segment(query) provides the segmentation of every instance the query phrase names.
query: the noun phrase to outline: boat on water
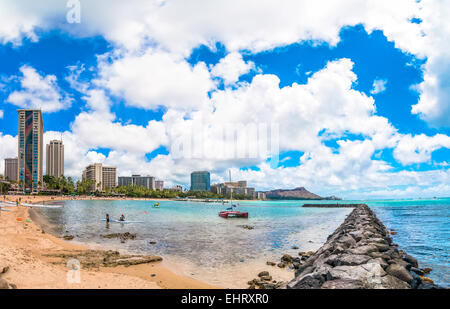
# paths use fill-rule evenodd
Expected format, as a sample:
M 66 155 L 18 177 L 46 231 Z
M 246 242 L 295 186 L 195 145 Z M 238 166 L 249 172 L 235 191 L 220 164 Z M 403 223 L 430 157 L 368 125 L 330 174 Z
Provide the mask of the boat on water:
M 232 210 L 237 208 L 236 204 L 233 204 L 232 197 L 232 191 L 234 190 L 231 190 L 230 197 L 230 203 L 231 207 L 224 211 L 219 212 L 219 216 L 226 219 L 231 218 L 248 218 L 248 212 L 243 212 L 236 210 Z M 229 171 L 229 172 L 230 184 L 231 182 L 231 171 Z
M 220 217 L 225 218 L 248 218 L 248 212 L 234 211 L 227 210 L 225 211 L 221 211 L 219 214 Z

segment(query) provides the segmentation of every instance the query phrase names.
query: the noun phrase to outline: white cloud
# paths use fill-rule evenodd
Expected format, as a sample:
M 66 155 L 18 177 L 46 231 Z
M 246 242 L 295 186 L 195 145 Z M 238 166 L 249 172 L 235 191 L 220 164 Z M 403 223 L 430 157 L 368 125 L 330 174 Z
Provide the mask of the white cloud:
M 115 0 L 105 0 L 82 2 L 81 23 L 76 25 L 68 24 L 65 20 L 67 9 L 62 1 L 48 0 L 44 4 L 25 1 L 3 1 L 0 5 L 0 42 L 19 42 L 24 37 L 37 39 L 35 29 L 59 28 L 76 36 L 102 35 L 117 47 L 140 52 L 150 44 L 177 56 L 187 57 L 192 49 L 202 44 L 214 47 L 216 42 L 222 42 L 230 52 L 242 50 L 260 51 L 307 40 L 326 42 L 333 46 L 339 42 L 339 32 L 342 27 L 363 24 L 368 31 L 382 30 L 388 39 L 394 42 L 396 46 L 406 52 L 428 60 L 424 66 L 424 82 L 419 85 L 420 101 L 412 107 L 412 113 L 417 114 L 431 125 L 437 127 L 450 125 L 450 103 L 449 96 L 450 54 L 448 17 L 450 8 L 444 0 L 399 0 L 394 2 L 387 0 L 371 0 L 357 3 L 353 0 L 337 1 L 307 1 L 290 0 L 281 2 L 268 0 L 258 1 L 219 0 L 167 1 L 147 1 L 131 0 L 126 2 Z M 412 23 L 411 18 L 421 18 L 421 23 Z M 141 98 L 137 97 L 138 106 L 143 105 Z M 165 98 L 160 96 L 150 96 L 154 99 Z
M 20 80 L 21 90 L 11 92 L 6 101 L 9 103 L 16 105 L 22 108 L 42 109 L 43 112 L 47 112 L 50 113 L 69 108 L 72 100 L 61 90 L 57 84 L 57 80 L 56 76 L 52 75 L 41 76 L 34 68 L 24 64 L 20 69 L 22 76 L 18 77 Z
M 114 95 L 124 98 L 127 105 L 147 109 L 155 109 L 161 106 L 177 108 L 185 110 L 198 109 L 208 101 L 207 93 L 214 88 L 215 84 L 211 81 L 209 71 L 202 61 L 193 67 L 183 59 L 161 51 L 149 49 L 143 55 L 127 54 L 115 60 L 111 63 L 105 61 L 100 66 L 98 85 L 105 87 Z
M 0 119 L 2 119 L 4 114 L 3 110 L 0 110 Z
M 17 157 L 17 153 L 18 145 L 17 137 L 14 137 L 10 135 L 5 135 L 0 132 L 0 174 L 4 175 L 4 159 L 7 158 L 13 158 Z
M 405 165 L 410 164 L 419 163 L 430 162 L 432 152 L 442 147 L 446 148 L 450 148 L 450 137 L 446 135 L 442 134 L 437 134 L 432 137 L 427 136 L 423 134 L 412 136 L 411 134 L 407 134 L 402 136 L 397 146 L 394 151 L 394 155 L 395 159 Z
M 238 81 L 239 77 L 250 72 L 250 71 L 256 67 L 252 61 L 246 62 L 243 60 L 242 55 L 238 52 L 232 52 L 225 57 L 221 59 L 219 63 L 214 66 L 211 70 L 212 75 L 217 77 L 221 77 L 224 81 L 225 85 L 229 85 Z
M 383 79 L 375 79 L 373 85 L 373 89 L 371 90 L 371 94 L 378 94 L 385 91 L 386 89 L 387 80 Z

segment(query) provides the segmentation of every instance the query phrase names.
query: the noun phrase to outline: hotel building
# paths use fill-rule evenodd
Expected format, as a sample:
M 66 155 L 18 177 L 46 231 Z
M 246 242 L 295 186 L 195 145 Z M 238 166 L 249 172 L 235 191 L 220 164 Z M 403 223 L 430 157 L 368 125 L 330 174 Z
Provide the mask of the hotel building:
M 210 173 L 207 171 L 197 171 L 191 173 L 191 190 L 194 191 L 209 191 L 210 189 Z
M 18 158 L 6 158 L 5 161 L 4 178 L 13 181 L 17 182 L 18 180 Z
M 162 191 L 164 188 L 164 181 L 160 180 L 156 180 L 158 181 L 155 181 L 155 189 L 158 190 Z
M 41 110 L 35 110 L 23 109 L 18 111 L 18 181 L 22 192 L 37 193 L 43 182 L 43 132 L 44 130 Z
M 146 188 L 147 189 L 156 190 L 155 177 L 150 176 L 132 175 L 131 177 L 125 176 L 118 177 L 118 185 L 121 186 L 142 186 Z
M 51 143 L 46 145 L 46 175 L 53 176 L 58 178 L 64 175 L 64 146 L 62 141 L 57 140 L 53 140 L 49 142 Z
M 85 180 L 91 180 L 94 182 L 89 190 L 92 192 L 97 191 L 104 191 L 108 188 L 112 188 L 116 187 L 116 167 L 105 167 L 100 163 L 96 163 L 88 166 L 86 168 L 83 172 L 82 179 Z

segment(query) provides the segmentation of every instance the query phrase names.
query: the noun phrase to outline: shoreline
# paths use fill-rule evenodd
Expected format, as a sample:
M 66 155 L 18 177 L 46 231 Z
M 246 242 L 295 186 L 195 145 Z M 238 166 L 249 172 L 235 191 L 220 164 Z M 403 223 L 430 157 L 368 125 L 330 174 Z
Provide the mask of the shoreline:
M 66 267 L 68 256 L 80 257 L 89 256 L 97 253 L 107 257 L 107 251 L 101 250 L 93 250 L 83 244 L 71 243 L 49 233 L 51 227 L 33 210 L 28 207 L 16 207 L 2 207 L 11 211 L 0 213 L 0 259 L 0 273 L 5 269 L 4 273 L 0 275 L 0 281 L 8 283 L 10 288 L 50 289 L 55 288 L 71 289 L 69 288 L 90 288 L 125 289 L 129 288 L 150 289 L 166 288 L 171 289 L 213 289 L 218 287 L 184 276 L 174 273 L 164 261 L 150 260 L 151 262 L 134 265 L 116 265 L 112 267 L 104 267 L 102 263 L 91 268 L 83 267 L 84 260 L 80 258 L 81 264 L 80 276 L 82 281 L 72 283 L 67 280 L 68 273 L 71 269 Z M 42 203 L 50 201 L 71 200 L 71 197 L 38 196 L 34 197 L 24 196 L 8 196 L 8 201 L 14 201 L 20 197 L 24 203 Z M 64 255 L 63 259 L 55 260 L 57 255 Z

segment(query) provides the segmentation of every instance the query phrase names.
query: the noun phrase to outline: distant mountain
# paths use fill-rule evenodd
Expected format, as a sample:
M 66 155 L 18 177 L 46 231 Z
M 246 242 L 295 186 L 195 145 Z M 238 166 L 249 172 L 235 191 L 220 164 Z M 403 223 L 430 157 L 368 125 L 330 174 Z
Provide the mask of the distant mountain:
M 298 187 L 294 189 L 281 189 L 273 190 L 265 192 L 266 194 L 266 198 L 271 199 L 308 199 L 315 200 L 334 199 L 336 200 L 340 198 L 338 198 L 334 196 L 328 197 L 322 197 L 316 194 L 310 192 L 306 189 L 303 187 Z

